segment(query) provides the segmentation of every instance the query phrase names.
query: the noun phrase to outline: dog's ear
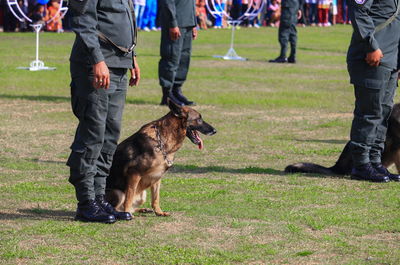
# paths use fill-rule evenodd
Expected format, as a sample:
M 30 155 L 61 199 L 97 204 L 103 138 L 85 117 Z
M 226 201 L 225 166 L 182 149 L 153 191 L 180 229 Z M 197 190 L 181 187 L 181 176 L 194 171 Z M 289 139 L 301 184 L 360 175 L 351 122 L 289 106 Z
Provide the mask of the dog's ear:
M 169 98 L 167 98 L 167 102 L 170 110 L 171 110 L 174 115 L 180 118 L 184 117 L 183 111 L 182 107 L 174 102 Z

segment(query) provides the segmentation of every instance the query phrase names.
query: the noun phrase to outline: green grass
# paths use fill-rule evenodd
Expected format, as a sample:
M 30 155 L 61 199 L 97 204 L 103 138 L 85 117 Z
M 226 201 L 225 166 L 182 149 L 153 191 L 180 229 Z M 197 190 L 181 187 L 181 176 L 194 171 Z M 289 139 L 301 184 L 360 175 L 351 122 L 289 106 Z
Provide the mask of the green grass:
M 73 33 L 55 34 L 41 33 L 40 59 L 48 66 L 57 66 L 57 71 L 35 72 L 16 70 L 17 66 L 26 66 L 33 60 L 35 37 L 33 33 L 0 34 L 0 192 L 0 264 L 400 264 L 400 258 L 400 187 L 399 183 L 377 184 L 353 181 L 346 177 L 330 177 L 308 174 L 285 174 L 283 170 L 287 164 L 301 161 L 332 165 L 336 160 L 348 138 L 352 115 L 354 97 L 346 69 L 345 57 L 351 34 L 351 26 L 337 26 L 329 28 L 299 28 L 298 61 L 296 65 L 274 65 L 266 62 L 278 55 L 277 28 L 243 29 L 236 32 L 235 49 L 239 55 L 250 59 L 244 62 L 226 61 L 213 58 L 215 54 L 224 55 L 229 48 L 230 30 L 209 30 L 200 32 L 199 39 L 194 42 L 190 73 L 184 88 L 185 95 L 197 102 L 204 119 L 216 127 L 219 133 L 211 137 L 204 136 L 205 150 L 200 152 L 188 140 L 177 154 L 175 165 L 162 181 L 161 204 L 163 209 L 172 213 L 172 217 L 162 218 L 146 214 L 137 215 L 132 222 L 119 222 L 113 225 L 79 223 L 73 221 L 76 202 L 73 186 L 68 183 L 68 169 L 65 164 L 77 122 L 70 109 L 68 57 L 74 37 Z M 138 58 L 143 78 L 139 87 L 129 88 L 123 121 L 122 140 L 133 133 L 141 126 L 166 114 L 167 108 L 158 106 L 161 95 L 157 75 L 160 32 L 141 32 L 139 37 Z

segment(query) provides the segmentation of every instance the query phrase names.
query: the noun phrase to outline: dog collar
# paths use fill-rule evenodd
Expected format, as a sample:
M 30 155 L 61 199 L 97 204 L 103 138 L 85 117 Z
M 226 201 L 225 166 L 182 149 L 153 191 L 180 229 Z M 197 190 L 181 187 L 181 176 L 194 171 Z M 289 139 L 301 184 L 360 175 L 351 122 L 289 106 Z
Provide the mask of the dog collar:
M 171 167 L 173 165 L 173 161 L 169 160 L 167 156 L 167 154 L 164 148 L 165 145 L 164 144 L 161 139 L 161 135 L 159 130 L 157 126 L 155 125 L 152 127 L 155 129 L 157 140 L 157 144 L 156 148 L 161 152 L 168 167 Z

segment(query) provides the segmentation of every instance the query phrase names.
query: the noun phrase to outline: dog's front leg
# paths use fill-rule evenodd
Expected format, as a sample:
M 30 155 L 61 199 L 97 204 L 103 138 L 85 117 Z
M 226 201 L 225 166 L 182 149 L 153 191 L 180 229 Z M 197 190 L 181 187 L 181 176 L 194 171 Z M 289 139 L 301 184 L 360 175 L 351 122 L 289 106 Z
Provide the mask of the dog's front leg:
M 126 189 L 125 190 L 125 194 L 124 211 L 127 212 L 133 213 L 134 212 L 133 205 L 133 201 L 136 196 L 138 192 L 138 188 L 141 177 L 138 173 L 133 173 L 128 176 Z
M 400 172 L 400 149 L 398 150 L 396 150 L 393 155 L 393 159 L 397 170 L 399 174 Z
M 152 207 L 154 211 L 157 216 L 167 216 L 171 215 L 167 212 L 163 212 L 160 207 L 160 193 L 161 179 L 159 180 L 151 186 L 152 206 Z

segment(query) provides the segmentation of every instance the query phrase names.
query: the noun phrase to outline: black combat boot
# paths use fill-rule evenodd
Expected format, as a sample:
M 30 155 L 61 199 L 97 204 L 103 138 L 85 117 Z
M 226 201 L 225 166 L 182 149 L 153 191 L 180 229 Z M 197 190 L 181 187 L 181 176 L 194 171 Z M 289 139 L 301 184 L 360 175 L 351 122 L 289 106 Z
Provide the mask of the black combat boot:
M 288 63 L 292 63 L 295 64 L 296 62 L 296 49 L 295 47 L 294 49 L 295 45 L 291 45 L 291 49 L 290 56 L 288 58 Z
M 289 62 L 287 63 L 291 63 L 295 64 L 296 63 L 296 59 L 295 56 L 289 56 L 287 61 Z
M 278 57 L 274 59 L 269 60 L 270 63 L 286 63 L 288 62 L 287 58 L 279 56 L 280 57 Z
M 176 104 L 180 106 L 184 106 L 185 104 L 182 102 L 177 98 L 176 98 L 172 92 L 172 89 L 166 88 L 162 87 L 163 95 L 160 105 L 168 105 L 167 100 L 168 98 Z
M 96 198 L 97 203 L 99 204 L 106 213 L 114 215 L 117 220 L 123 220 L 127 221 L 132 220 L 132 215 L 128 212 L 120 212 L 116 211 L 114 207 L 108 202 L 105 200 L 105 196 L 103 195 L 97 195 Z
M 197 104 L 194 102 L 189 100 L 184 96 L 182 92 L 181 87 L 174 87 L 172 91 L 173 95 L 180 101 L 186 105 L 189 106 L 194 106 Z
M 391 181 L 400 181 L 400 175 L 397 174 L 393 174 L 389 172 L 387 168 L 386 168 L 380 163 L 372 163 L 372 165 L 378 173 L 384 174 L 384 175 L 388 176 Z
M 160 103 L 160 105 L 167 105 L 168 90 L 170 89 L 163 87 L 162 88 L 162 99 Z
M 76 213 L 75 220 L 87 222 L 113 223 L 116 222 L 116 218 L 111 214 L 105 212 L 102 208 L 96 201 L 92 199 L 93 200 L 88 200 L 82 203 L 78 203 L 78 205 Z
M 385 183 L 390 181 L 389 177 L 387 174 L 383 174 L 377 171 L 371 164 L 372 163 L 368 163 L 357 167 L 353 167 L 352 171 L 351 172 L 351 179 L 362 180 L 374 182 L 383 182 Z

